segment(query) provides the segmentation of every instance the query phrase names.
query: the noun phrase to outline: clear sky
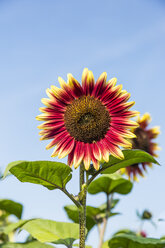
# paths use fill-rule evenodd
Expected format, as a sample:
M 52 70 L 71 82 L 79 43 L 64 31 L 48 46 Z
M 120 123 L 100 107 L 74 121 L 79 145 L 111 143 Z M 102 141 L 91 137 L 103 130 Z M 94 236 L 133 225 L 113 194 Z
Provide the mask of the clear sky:
M 46 142 L 40 142 L 37 127 L 38 123 L 34 117 L 39 114 L 38 108 L 42 106 L 40 99 L 46 97 L 45 90 L 52 84 L 58 86 L 57 77 L 62 76 L 65 80 L 67 73 L 71 72 L 80 81 L 83 68 L 87 67 L 92 70 L 96 79 L 105 70 L 108 74 L 108 78 L 117 77 L 118 83 L 122 83 L 124 89 L 131 93 L 131 99 L 136 101 L 134 108 L 142 113 L 150 112 L 153 120 L 150 126 L 161 125 L 161 134 L 157 140 L 162 148 L 159 159 L 162 167 L 154 166 L 153 170 L 149 169 L 145 179 L 141 179 L 140 183 L 136 183 L 131 194 L 127 196 L 121 197 L 121 202 L 116 210 L 122 212 L 124 215 L 112 218 L 106 232 L 106 238 L 120 228 L 130 228 L 137 229 L 139 225 L 135 213 L 136 209 L 141 210 L 148 208 L 153 212 L 155 221 L 159 218 L 165 218 L 165 200 L 164 195 L 165 183 L 164 179 L 165 171 L 164 163 L 165 159 L 164 150 L 165 146 L 164 142 L 165 116 L 164 112 L 165 76 L 165 2 L 160 0 L 104 0 L 100 1 L 92 0 L 77 1 L 73 0 L 68 1 L 46 0 L 0 0 L 0 90 L 1 94 L 0 101 L 1 106 L 0 137 L 1 170 L 3 170 L 9 162 L 17 160 L 51 160 L 51 150 L 45 151 Z M 72 203 L 63 194 L 57 191 L 49 191 L 41 186 L 21 183 L 14 177 L 10 177 L 1 183 L 0 198 L 8 198 L 24 203 L 23 218 L 41 217 L 66 222 L 67 218 L 63 210 L 63 206 Z M 144 226 L 150 236 L 159 237 L 165 234 L 165 222 L 160 222 L 156 230 L 148 224 Z M 102 194 L 88 197 L 88 204 L 100 205 L 105 199 Z M 78 188 L 78 172 L 74 171 L 73 181 L 68 185 L 71 192 L 76 193 Z M 89 236 L 88 243 L 96 247 L 97 241 L 97 230 L 95 229 Z

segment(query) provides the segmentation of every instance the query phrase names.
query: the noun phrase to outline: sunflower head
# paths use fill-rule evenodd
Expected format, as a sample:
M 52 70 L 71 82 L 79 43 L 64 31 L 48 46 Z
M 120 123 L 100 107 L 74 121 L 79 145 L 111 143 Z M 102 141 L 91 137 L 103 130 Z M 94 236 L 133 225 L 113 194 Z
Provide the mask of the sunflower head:
M 104 160 L 104 161 L 108 162 L 110 154 L 118 158 L 123 159 L 123 154 L 119 146 L 131 149 L 132 143 L 126 139 L 136 137 L 130 129 L 139 126 L 136 122 L 130 120 L 130 118 L 137 115 L 138 111 L 130 111 L 129 108 L 133 106 L 135 102 L 127 102 L 130 97 L 129 93 L 122 89 L 122 85 L 116 85 L 116 78 L 107 81 L 107 75 L 104 71 L 95 83 L 93 73 L 86 68 L 83 72 L 82 77 L 82 85 L 69 73 L 67 83 L 60 77 L 58 78 L 61 88 L 53 86 L 45 91 L 50 99 L 43 98 L 42 103 L 47 106 L 39 109 L 43 113 L 35 118 L 37 118 L 37 120 L 44 121 L 39 127 L 40 130 L 41 140 L 52 139 L 52 141 L 47 145 L 47 149 L 55 147 L 51 157 L 57 156 L 62 158 L 68 155 L 68 165 L 77 168 L 81 162 L 84 164 L 86 170 L 90 168 L 91 160 L 95 169 L 98 170 L 100 161 Z
M 149 129 L 148 126 L 151 121 L 151 117 L 149 113 L 145 113 L 142 117 L 139 116 L 137 120 L 137 122 L 139 125 L 139 127 L 135 128 L 133 131 L 133 132 L 136 136 L 136 138 L 133 138 L 131 141 L 132 145 L 132 149 L 139 149 L 145 151 L 155 157 L 159 156 L 155 153 L 155 151 L 160 149 L 159 148 L 157 144 L 152 141 L 157 137 L 160 132 L 159 127 L 157 126 L 154 127 Z M 133 176 L 133 180 L 138 181 L 137 176 L 138 175 L 142 176 L 143 178 L 143 171 L 146 171 L 146 168 L 147 166 L 152 167 L 152 165 L 153 164 L 145 162 L 147 163 L 138 164 L 134 164 L 123 169 L 121 169 L 122 173 L 123 173 L 127 174 L 131 179 Z

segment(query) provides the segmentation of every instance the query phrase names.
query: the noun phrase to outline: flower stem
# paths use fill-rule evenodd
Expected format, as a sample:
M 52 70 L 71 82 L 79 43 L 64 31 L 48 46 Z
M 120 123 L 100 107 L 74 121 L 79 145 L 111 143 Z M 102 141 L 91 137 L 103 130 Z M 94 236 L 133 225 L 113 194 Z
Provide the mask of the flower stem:
M 99 229 L 99 238 L 100 236 L 99 241 L 99 243 L 98 248 L 101 248 L 103 244 L 104 240 L 105 231 L 107 226 L 108 221 L 108 217 L 111 206 L 113 199 L 113 194 L 111 194 L 111 198 L 109 201 L 109 196 L 107 193 L 107 200 L 106 205 L 107 203 L 106 215 L 103 219 L 103 224 L 102 229 Z
M 84 166 L 82 163 L 80 166 L 80 193 L 81 197 L 80 202 L 82 206 L 79 210 L 79 227 L 80 225 L 79 233 L 80 237 L 79 244 L 79 248 L 85 248 L 85 238 L 86 234 L 85 236 L 86 220 L 86 196 L 87 192 L 84 176 Z

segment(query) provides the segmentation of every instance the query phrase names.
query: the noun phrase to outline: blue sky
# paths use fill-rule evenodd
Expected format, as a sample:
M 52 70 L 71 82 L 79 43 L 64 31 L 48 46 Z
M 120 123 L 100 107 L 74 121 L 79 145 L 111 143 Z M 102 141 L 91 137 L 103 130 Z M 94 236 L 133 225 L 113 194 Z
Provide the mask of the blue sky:
M 0 99 L 1 109 L 1 120 L 0 124 L 1 136 L 0 148 L 1 154 L 1 167 L 2 172 L 8 163 L 15 160 L 50 160 L 51 151 L 45 151 L 46 142 L 40 142 L 37 127 L 38 123 L 34 117 L 39 114 L 38 108 L 42 106 L 40 99 L 46 97 L 45 90 L 52 84 L 58 86 L 57 77 L 62 76 L 65 80 L 67 73 L 71 72 L 80 81 L 83 68 L 87 67 L 92 70 L 96 79 L 105 70 L 108 74 L 108 78 L 117 77 L 118 83 L 122 83 L 124 89 L 131 93 L 131 99 L 136 101 L 134 108 L 142 113 L 150 112 L 153 120 L 151 126 L 157 125 L 161 126 L 161 134 L 157 140 L 162 148 L 158 155 L 162 167 L 154 166 L 153 170 L 149 169 L 146 179 L 141 179 L 140 183 L 136 183 L 131 194 L 122 198 L 117 210 L 124 214 L 111 220 L 106 233 L 106 238 L 120 228 L 132 227 L 136 230 L 139 226 L 135 214 L 135 210 L 147 208 L 153 212 L 155 220 L 160 217 L 165 218 L 165 200 L 163 195 L 165 186 L 164 177 L 165 170 L 164 166 L 165 156 L 163 152 L 165 147 L 163 140 L 165 124 L 164 108 L 165 48 L 165 6 L 164 1 L 148 0 L 89 1 L 85 0 L 81 1 L 33 0 L 0 0 L 0 75 L 1 95 Z M 63 221 L 68 220 L 62 209 L 64 205 L 72 203 L 58 191 L 51 192 L 37 185 L 21 184 L 13 176 L 1 182 L 1 198 L 8 198 L 24 203 L 23 218 L 39 217 Z M 144 226 L 150 236 L 159 237 L 165 234 L 165 223 L 160 222 L 156 230 L 149 225 Z M 88 204 L 100 204 L 105 200 L 103 195 L 88 197 Z M 74 170 L 74 177 L 68 188 L 76 194 L 75 183 L 78 185 L 78 173 Z M 90 235 L 88 243 L 96 247 L 97 241 L 97 230 L 95 229 Z

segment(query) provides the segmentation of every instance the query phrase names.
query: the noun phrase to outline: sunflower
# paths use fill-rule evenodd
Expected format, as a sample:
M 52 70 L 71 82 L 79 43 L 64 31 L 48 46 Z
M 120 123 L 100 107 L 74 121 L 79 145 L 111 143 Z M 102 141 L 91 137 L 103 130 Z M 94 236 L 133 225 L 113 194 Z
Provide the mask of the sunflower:
M 67 83 L 60 77 L 58 78 L 61 88 L 53 86 L 49 89 L 46 90 L 49 99 L 42 98 L 42 103 L 47 106 L 40 108 L 41 114 L 35 118 L 45 122 L 38 127 L 40 130 L 41 140 L 52 139 L 52 141 L 47 145 L 46 149 L 49 149 L 55 146 L 52 157 L 58 156 L 58 158 L 62 158 L 68 155 L 68 165 L 77 168 L 82 162 L 84 165 L 86 170 L 88 170 L 92 161 L 94 168 L 98 171 L 100 161 L 103 160 L 107 162 L 109 161 L 109 154 L 121 159 L 125 158 L 119 146 L 127 148 L 131 148 L 131 143 L 126 139 L 136 137 L 129 129 L 138 127 L 137 123 L 128 118 L 138 115 L 138 111 L 129 111 L 129 108 L 133 106 L 135 102 L 126 102 L 130 97 L 129 93 L 122 89 L 122 85 L 115 86 L 117 79 L 113 78 L 107 82 L 107 75 L 104 71 L 95 83 L 93 73 L 86 68 L 85 68 L 82 75 L 82 87 L 80 84 L 71 74 L 68 74 L 68 79 Z
M 130 140 L 132 144 L 132 149 L 138 149 L 143 150 L 155 157 L 159 157 L 158 156 L 155 152 L 157 150 L 159 150 L 157 143 L 152 142 L 152 139 L 156 138 L 160 132 L 158 126 L 148 129 L 148 126 L 151 121 L 151 117 L 149 113 L 145 113 L 142 117 L 139 116 L 137 120 L 137 122 L 139 125 L 139 127 L 135 128 L 133 131 L 136 136 L 136 138 L 134 138 L 131 140 Z M 143 172 L 147 170 L 146 169 L 147 166 L 152 167 L 152 163 L 150 163 L 144 162 L 146 163 L 138 164 L 134 164 L 125 168 L 121 169 L 122 173 L 126 173 L 130 179 L 131 178 L 133 177 L 133 180 L 138 181 L 137 176 L 138 175 L 144 177 Z

